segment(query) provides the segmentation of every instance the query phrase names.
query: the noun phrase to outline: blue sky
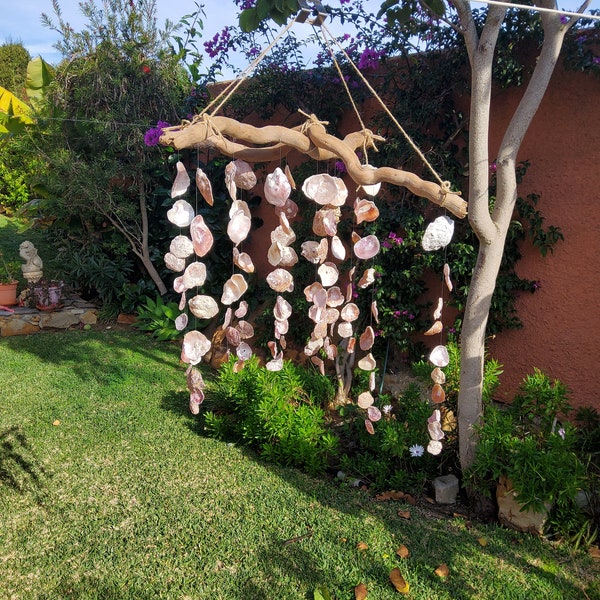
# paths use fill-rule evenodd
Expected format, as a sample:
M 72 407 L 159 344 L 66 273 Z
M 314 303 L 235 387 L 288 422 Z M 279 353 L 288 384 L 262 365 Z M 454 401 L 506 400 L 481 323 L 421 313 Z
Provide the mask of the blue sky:
M 10 40 L 23 42 L 32 56 L 40 55 L 51 64 L 57 62 L 60 57 L 52 46 L 58 39 L 56 32 L 42 26 L 40 17 L 43 12 L 53 15 L 51 0 L 0 0 L 0 7 L 3 8 L 0 23 L 0 44 Z M 204 23 L 205 39 L 209 39 L 226 25 L 236 24 L 237 8 L 232 0 L 204 0 L 206 16 Z M 167 18 L 177 23 L 183 15 L 195 11 L 195 0 L 156 0 L 158 11 L 158 24 L 162 25 Z M 77 30 L 84 22 L 79 9 L 79 0 L 59 0 L 64 18 Z M 575 10 L 581 2 L 573 0 L 559 0 L 558 7 L 565 10 Z M 364 5 L 376 12 L 382 0 L 363 0 Z M 327 25 L 337 34 L 342 32 L 340 25 Z M 600 0 L 593 0 L 591 7 L 600 9 Z M 295 27 L 306 27 L 308 35 L 313 31 L 308 25 L 298 25 Z M 329 4 L 336 5 L 340 0 L 329 0 Z

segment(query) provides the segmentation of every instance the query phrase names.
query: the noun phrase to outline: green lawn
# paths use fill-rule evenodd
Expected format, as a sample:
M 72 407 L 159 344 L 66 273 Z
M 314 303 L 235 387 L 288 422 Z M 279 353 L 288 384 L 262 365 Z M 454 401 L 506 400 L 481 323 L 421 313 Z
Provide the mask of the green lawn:
M 401 597 L 388 582 L 389 569 L 398 566 L 411 586 L 409 599 L 600 599 L 599 564 L 585 554 L 496 527 L 467 523 L 464 518 L 439 519 L 420 509 L 396 502 L 377 503 L 366 492 L 262 463 L 244 449 L 202 437 L 194 418 L 188 414 L 183 367 L 178 364 L 178 345 L 156 343 L 139 334 L 107 330 L 103 332 L 79 331 L 0 339 L 0 376 L 2 395 L 0 410 L 0 599 L 204 599 L 209 600 L 312 599 L 315 588 L 325 586 L 335 600 L 354 599 L 354 586 L 363 581 L 369 589 L 368 600 Z M 447 563 L 451 575 L 443 580 L 433 573 L 440 563 Z M 412 554 L 401 560 L 394 552 L 403 543 Z M 397 517 L 399 509 L 411 511 L 410 521 Z M 368 544 L 367 550 L 357 550 L 359 541 Z

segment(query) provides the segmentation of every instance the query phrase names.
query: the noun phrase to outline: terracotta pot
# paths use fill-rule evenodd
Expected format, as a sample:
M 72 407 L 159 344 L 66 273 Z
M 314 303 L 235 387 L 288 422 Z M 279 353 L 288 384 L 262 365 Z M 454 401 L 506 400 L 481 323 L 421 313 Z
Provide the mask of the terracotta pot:
M 19 282 L 15 281 L 11 283 L 4 283 L 0 284 L 0 306 L 13 306 L 17 304 L 17 286 Z

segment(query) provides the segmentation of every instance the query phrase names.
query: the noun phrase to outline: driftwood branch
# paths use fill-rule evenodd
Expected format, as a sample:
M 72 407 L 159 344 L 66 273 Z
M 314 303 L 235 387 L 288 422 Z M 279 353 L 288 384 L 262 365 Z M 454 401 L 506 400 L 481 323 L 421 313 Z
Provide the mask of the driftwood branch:
M 467 202 L 457 194 L 435 183 L 423 180 L 415 174 L 399 169 L 388 167 L 373 168 L 361 164 L 355 151 L 360 148 L 375 148 L 375 141 L 385 141 L 368 130 L 349 134 L 342 140 L 326 133 L 325 125 L 311 115 L 305 124 L 292 128 L 277 126 L 256 127 L 225 117 L 203 115 L 190 122 L 164 129 L 160 139 L 162 145 L 171 146 L 178 150 L 186 148 L 214 148 L 224 154 L 250 162 L 267 162 L 280 159 L 292 150 L 296 150 L 316 160 L 339 159 L 343 161 L 350 176 L 357 185 L 369 185 L 386 182 L 409 189 L 413 193 L 447 209 L 460 219 L 467 215 Z M 253 144 L 260 147 L 247 146 L 231 139 Z

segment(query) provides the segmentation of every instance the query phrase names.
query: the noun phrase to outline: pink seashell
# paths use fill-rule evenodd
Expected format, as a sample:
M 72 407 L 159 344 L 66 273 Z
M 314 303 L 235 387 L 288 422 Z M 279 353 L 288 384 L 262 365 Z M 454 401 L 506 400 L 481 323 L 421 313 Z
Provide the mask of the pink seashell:
M 176 164 L 176 176 L 170 194 L 173 199 L 177 198 L 184 195 L 187 191 L 190 185 L 190 179 L 186 169 L 184 165 L 180 160 Z
M 180 301 L 178 307 L 180 311 L 183 311 L 184 310 L 187 303 L 185 291 L 181 294 Z
M 189 409 L 191 414 L 195 416 L 199 414 L 200 410 L 200 406 L 201 402 L 200 403 L 198 396 L 197 398 L 197 394 L 190 394 L 189 401 Z
M 364 222 L 374 222 L 379 216 L 379 210 L 373 201 L 364 199 L 356 199 L 354 206 L 354 212 L 357 224 Z
M 353 322 L 358 318 L 359 314 L 359 309 L 357 305 L 353 303 L 347 303 L 341 310 L 340 315 L 342 319 L 347 322 Z
M 430 375 L 435 384 L 439 384 L 442 385 L 446 382 L 446 378 L 445 374 L 439 367 L 435 367 L 432 371 Z
M 295 235 L 289 223 L 288 217 L 287 217 L 285 213 L 279 213 L 278 215 L 281 228 L 286 235 L 292 235 L 294 236 L 292 241 L 295 241 Z
M 245 301 L 241 301 L 238 308 L 235 312 L 234 315 L 235 313 L 236 318 L 240 319 L 244 317 L 247 314 L 248 310 L 248 303 Z
M 321 308 L 325 308 L 327 304 L 327 291 L 323 288 L 319 289 L 316 289 L 313 295 L 313 302 L 315 306 Z
M 240 332 L 240 336 L 242 340 L 252 338 L 254 335 L 254 330 L 252 325 L 248 322 L 244 320 L 240 320 L 235 328 Z
M 308 311 L 308 315 L 311 320 L 316 323 L 323 321 L 323 316 L 325 312 L 324 307 L 319 307 L 315 305 L 310 306 Z
M 350 302 L 351 301 L 353 296 L 354 290 L 352 283 L 348 283 L 346 287 L 345 302 Z
M 438 303 L 433 315 L 434 320 L 438 320 L 441 318 L 443 307 L 443 298 L 441 297 L 439 298 L 438 299 Z
M 370 196 L 376 196 L 379 191 L 381 186 L 380 182 L 375 184 L 365 184 L 360 186 L 365 193 Z M 368 164 L 362 166 L 363 169 L 367 170 L 376 170 L 375 166 Z
M 348 339 L 348 341 L 346 349 L 347 353 L 350 354 L 354 352 L 355 348 L 356 338 L 352 337 Z
M 245 365 L 245 361 L 243 360 L 237 360 L 234 364 L 233 368 L 233 372 L 236 373 L 238 373 L 242 371 Z
M 380 411 L 377 407 L 373 406 L 371 406 L 367 408 L 367 413 L 368 417 L 372 422 L 376 422 L 380 420 L 382 416 Z
M 365 351 L 370 350 L 374 343 L 375 339 L 375 332 L 371 326 L 367 326 L 365 330 L 361 336 L 360 335 L 359 343 L 361 350 Z
M 380 249 L 380 245 L 379 241 L 377 237 L 373 235 L 368 235 L 360 240 L 355 244 L 353 249 L 356 256 L 361 259 L 365 260 L 374 257 L 378 253 Z
M 320 358 L 316 356 L 312 356 L 311 358 L 311 362 L 317 366 L 321 375 L 325 376 L 325 366 L 324 361 Z
M 273 266 L 292 267 L 298 262 L 298 257 L 294 249 L 288 246 L 282 246 L 280 242 L 276 242 L 271 245 L 267 253 L 268 262 Z
M 350 338 L 353 334 L 353 325 L 349 322 L 344 321 L 339 324 L 337 330 L 340 337 L 343 338 Z
M 233 260 L 234 264 L 247 273 L 253 273 L 255 269 L 251 258 L 248 254 L 244 252 L 240 252 L 235 246 L 233 249 Z
M 371 304 L 371 313 L 376 323 L 379 324 L 379 316 L 377 304 L 377 301 L 374 300 Z
M 194 253 L 194 249 L 192 241 L 187 236 L 179 235 L 174 237 L 170 245 L 170 252 L 175 256 L 180 259 L 184 259 L 188 257 Z
M 437 345 L 432 351 L 429 357 L 429 361 L 436 366 L 441 368 L 446 367 L 449 363 L 449 355 L 446 347 L 442 345 Z
M 312 356 L 320 350 L 323 346 L 323 338 L 318 338 L 314 339 L 311 339 L 306 345 L 304 349 L 304 354 L 308 356 Z
M 238 329 L 232 326 L 228 326 L 225 331 L 225 336 L 228 342 L 231 346 L 236 347 L 241 343 L 241 335 Z
M 339 272 L 337 267 L 334 263 L 330 262 L 325 262 L 319 267 L 317 272 L 321 280 L 321 282 L 324 287 L 328 287 L 334 285 L 337 281 L 339 277 Z
M 202 196 L 209 206 L 213 206 L 214 200 L 211 183 L 207 175 L 198 167 L 196 170 L 195 180 L 196 186 Z
M 427 452 L 433 455 L 438 455 L 442 452 L 443 446 L 441 442 L 436 440 L 431 440 L 428 445 L 427 448 Z
M 202 319 L 209 319 L 215 316 L 219 313 L 219 307 L 216 301 L 211 296 L 203 295 L 196 295 L 188 301 L 189 308 L 193 315 Z
M 273 173 L 267 175 L 265 179 L 264 190 L 265 199 L 272 205 L 282 207 L 290 196 L 291 190 L 291 186 L 283 171 L 278 166 Z
M 234 162 L 235 167 L 234 180 L 235 183 L 238 188 L 246 190 L 250 190 L 257 185 L 257 179 L 250 165 L 246 162 L 237 158 Z
M 287 347 L 287 343 L 284 335 L 281 335 L 279 339 L 282 348 L 284 351 Z
M 345 299 L 343 293 L 342 295 L 341 289 L 337 286 L 332 286 L 327 291 L 327 300 L 326 302 L 327 306 L 334 307 L 340 306 L 344 303 Z
M 356 244 L 359 240 L 360 242 L 361 237 L 359 234 L 354 231 L 352 231 L 351 236 L 351 240 L 353 244 Z
M 287 320 L 291 316 L 292 312 L 292 305 L 281 296 L 277 295 L 276 302 L 273 311 L 274 318 L 279 321 Z
M 324 338 L 328 335 L 327 334 L 328 325 L 326 321 L 321 321 L 317 322 L 313 330 L 312 336 L 315 338 Z
M 181 294 L 182 293 L 186 290 L 185 286 L 183 282 L 183 278 L 184 277 L 180 276 L 174 279 L 173 284 L 173 290 L 177 293 Z
M 432 389 L 431 394 L 432 401 L 437 404 L 445 402 L 445 393 L 442 387 L 439 383 L 435 383 Z
M 283 246 L 288 246 L 296 241 L 296 236 L 294 232 L 289 227 L 285 228 L 283 225 L 279 225 L 272 231 L 270 237 L 272 243 L 279 243 Z
M 337 224 L 339 221 L 339 212 L 332 209 L 321 209 L 315 212 L 313 220 L 312 229 L 315 234 L 321 237 L 337 235 Z
M 185 227 L 189 226 L 195 214 L 192 206 L 186 200 L 177 200 L 167 212 L 167 218 L 170 222 L 178 227 Z
M 434 322 L 432 326 L 426 331 L 425 330 L 424 335 L 428 336 L 433 335 L 440 333 L 443 329 L 443 325 L 441 321 L 440 322 L 439 320 Z
M 286 215 L 288 219 L 292 219 L 296 217 L 299 209 L 297 204 L 291 199 L 287 199 L 282 206 L 276 206 L 274 209 L 275 214 L 279 216 L 279 215 L 284 214 Z
M 194 365 L 199 363 L 204 355 L 211 349 L 211 342 L 199 331 L 194 330 L 185 334 L 182 345 L 182 360 L 185 358 L 184 362 Z
M 242 274 L 234 274 L 231 278 L 226 281 L 223 287 L 223 291 L 221 299 L 221 303 L 225 305 L 230 305 L 240 299 L 240 297 L 248 290 L 248 285 Z
M 374 268 L 367 268 L 363 273 L 357 285 L 359 288 L 364 289 L 370 285 L 375 281 L 375 273 L 376 273 Z
M 314 295 L 318 290 L 322 290 L 324 289 L 321 283 L 316 281 L 303 289 L 305 297 L 308 302 L 313 302 Z
M 296 188 L 296 184 L 291 172 L 290 168 L 288 164 L 286 164 L 284 168 L 284 172 L 292 189 L 295 190 Z
M 449 292 L 453 292 L 453 286 L 452 282 L 450 278 L 450 267 L 446 262 L 443 267 L 443 271 L 444 279 L 446 285 Z
M 264 367 L 269 371 L 275 372 L 280 371 L 283 369 L 283 360 L 282 353 L 280 353 L 280 355 L 272 360 L 267 362 Z
M 275 358 L 277 354 L 278 350 L 277 347 L 277 343 L 274 341 L 269 341 L 267 344 L 268 347 L 271 352 L 272 358 Z
M 225 168 L 225 184 L 231 199 L 235 201 L 237 196 L 237 186 L 235 182 L 235 175 L 236 169 L 235 162 L 231 161 Z
M 252 349 L 247 343 L 242 341 L 236 349 L 236 354 L 240 360 L 246 361 L 250 359 L 252 355 Z
M 231 240 L 236 246 L 246 239 L 251 229 L 251 218 L 246 215 L 242 210 L 238 210 L 233 216 L 229 222 L 227 228 L 227 234 Z
M 204 285 L 207 273 L 204 263 L 197 261 L 192 263 L 186 268 L 182 278 L 183 284 L 186 290 Z
M 330 344 L 327 349 L 326 352 L 327 358 L 330 360 L 334 360 L 337 358 L 338 354 L 338 349 L 336 345 L 334 344 Z
M 293 291 L 294 287 L 293 277 L 289 272 L 284 269 L 278 268 L 267 275 L 266 280 L 270 288 L 277 292 Z
M 360 394 L 357 399 L 357 403 L 359 407 L 363 409 L 367 409 L 374 403 L 374 399 L 371 393 L 367 391 Z
M 185 313 L 181 313 L 175 320 L 175 327 L 178 331 L 182 331 L 187 327 L 188 321 L 188 315 Z
M 184 258 L 179 258 L 170 252 L 167 252 L 164 257 L 164 261 L 167 268 L 172 271 L 177 272 L 183 271 L 185 268 L 186 262 Z
M 318 174 L 307 178 L 304 182 L 302 189 L 304 195 L 321 205 L 327 205 L 340 206 L 344 204 L 348 195 L 348 191 L 343 181 L 339 178 L 331 176 L 327 174 Z
M 231 322 L 232 315 L 232 311 L 231 307 L 228 307 L 225 312 L 224 320 L 222 326 L 223 329 L 227 329 Z
M 358 367 L 363 370 L 370 371 L 374 369 L 376 365 L 376 361 L 371 353 L 369 353 L 358 361 Z
M 192 221 L 190 225 L 190 233 L 195 253 L 200 257 L 204 256 L 209 252 L 213 245 L 214 240 L 211 231 L 205 223 L 202 215 L 197 215 Z
M 275 320 L 274 326 L 274 330 L 276 338 L 281 340 L 284 335 L 289 331 L 289 322 L 286 318 L 285 320 Z
M 310 241 L 303 242 L 301 246 L 301 255 L 305 257 L 310 262 L 314 264 L 320 264 L 326 259 L 328 248 L 328 242 L 326 238 L 323 238 L 320 242 Z
M 340 314 L 339 310 L 338 310 L 334 308 L 326 308 L 324 312 L 324 321 L 328 324 L 332 324 L 337 322 L 339 318 Z
M 366 419 L 364 423 L 365 423 L 365 427 L 368 433 L 372 435 L 376 434 L 373 426 L 373 423 L 368 419 Z
M 331 250 L 332 254 L 336 259 L 340 260 L 344 260 L 346 256 L 346 250 L 341 240 L 337 235 L 333 235 L 331 241 Z
M 196 392 L 205 389 L 206 385 L 203 379 L 202 375 L 198 369 L 190 365 L 186 371 L 186 379 L 187 387 L 190 392 Z
M 439 441 L 445 437 L 444 433 L 439 422 L 428 423 L 428 431 L 429 435 L 432 440 Z

